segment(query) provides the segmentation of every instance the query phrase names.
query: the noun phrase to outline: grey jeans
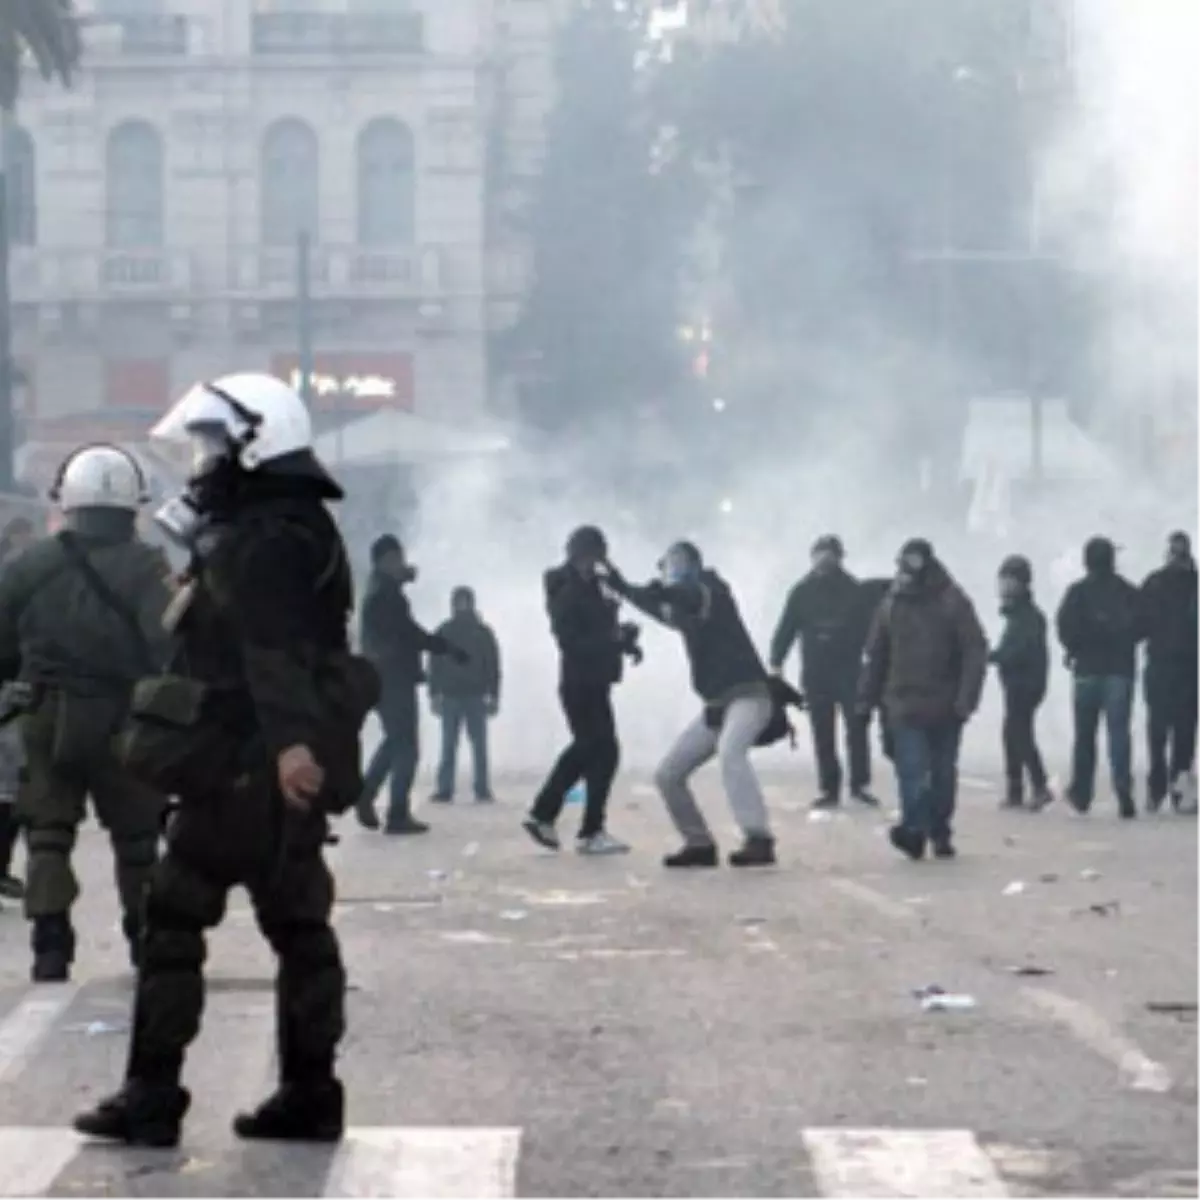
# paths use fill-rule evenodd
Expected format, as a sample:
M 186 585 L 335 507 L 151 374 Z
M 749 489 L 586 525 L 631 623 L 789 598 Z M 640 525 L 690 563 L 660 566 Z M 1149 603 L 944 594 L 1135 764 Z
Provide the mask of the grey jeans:
M 717 757 L 722 779 L 733 816 L 745 836 L 770 837 L 770 830 L 763 793 L 749 758 L 749 752 L 772 715 L 772 704 L 766 695 L 738 698 L 728 705 L 719 732 L 708 727 L 703 713 L 684 729 L 656 771 L 655 782 L 662 795 L 669 814 L 679 832 L 690 845 L 712 845 L 713 838 L 689 785 L 690 776 L 713 757 Z

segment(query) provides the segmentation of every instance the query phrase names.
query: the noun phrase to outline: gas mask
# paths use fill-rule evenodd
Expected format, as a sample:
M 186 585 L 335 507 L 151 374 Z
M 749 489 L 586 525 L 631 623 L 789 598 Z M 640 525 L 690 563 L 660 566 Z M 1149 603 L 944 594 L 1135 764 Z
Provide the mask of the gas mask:
M 235 448 L 224 426 L 204 424 L 187 431 L 192 455 L 188 490 L 166 501 L 154 515 L 154 520 L 174 542 L 187 549 L 193 547 L 198 532 L 204 523 L 212 493 L 220 489 L 223 477 L 236 468 L 233 453 Z
M 166 501 L 154 514 L 154 521 L 177 545 L 190 550 L 193 546 L 197 536 L 205 521 L 204 513 L 191 492 L 185 492 Z

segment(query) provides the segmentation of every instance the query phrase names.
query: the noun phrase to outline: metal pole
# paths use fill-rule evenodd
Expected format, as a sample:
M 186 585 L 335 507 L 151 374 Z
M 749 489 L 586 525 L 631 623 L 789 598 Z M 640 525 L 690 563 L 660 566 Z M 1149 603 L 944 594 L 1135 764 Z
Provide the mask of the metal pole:
M 297 236 L 297 290 L 298 354 L 301 379 L 301 395 L 311 410 L 313 399 L 313 348 L 310 280 L 311 240 L 309 232 L 303 229 Z
M 10 237 L 8 203 L 8 178 L 11 120 L 11 114 L 6 110 L 0 113 L 0 492 L 12 492 L 15 488 L 14 470 L 15 448 L 14 379 L 12 352 L 11 300 L 9 284 L 9 257 Z

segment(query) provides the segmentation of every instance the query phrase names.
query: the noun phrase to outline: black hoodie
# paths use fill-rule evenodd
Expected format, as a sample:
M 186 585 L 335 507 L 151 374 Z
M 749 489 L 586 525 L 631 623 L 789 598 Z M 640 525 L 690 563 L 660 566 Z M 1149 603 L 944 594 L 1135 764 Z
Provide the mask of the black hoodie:
M 802 684 L 807 693 L 856 685 L 866 631 L 861 618 L 862 600 L 859 582 L 840 565 L 826 572 L 811 571 L 791 589 L 770 645 L 771 667 L 781 667 L 797 637 L 800 642 L 802 662 Z
M 620 681 L 622 674 L 622 654 L 618 624 L 618 602 L 607 594 L 604 586 L 596 576 L 585 577 L 569 563 L 546 571 L 543 578 L 547 609 L 553 634 L 560 650 L 560 685 L 565 688 L 590 687 L 608 687 Z
M 1077 677 L 1134 676 L 1136 668 L 1136 647 L 1145 634 L 1141 602 L 1138 589 L 1115 571 L 1111 549 L 1097 539 L 1085 550 L 1087 574 L 1068 588 L 1057 614 L 1058 636 Z
M 1152 667 L 1170 669 L 1195 676 L 1198 660 L 1197 568 L 1193 559 L 1183 564 L 1170 564 L 1151 573 L 1143 583 L 1141 591 L 1147 641 L 1147 658 Z

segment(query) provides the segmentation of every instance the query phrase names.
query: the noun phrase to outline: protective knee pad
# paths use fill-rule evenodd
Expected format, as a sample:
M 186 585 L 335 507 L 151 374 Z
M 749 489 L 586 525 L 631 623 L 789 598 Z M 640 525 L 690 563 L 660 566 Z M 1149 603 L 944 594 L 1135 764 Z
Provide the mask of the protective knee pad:
M 29 855 L 45 855 L 68 858 L 74 847 L 76 839 L 76 829 L 74 825 L 54 823 L 35 823 L 28 826 L 26 835 Z

